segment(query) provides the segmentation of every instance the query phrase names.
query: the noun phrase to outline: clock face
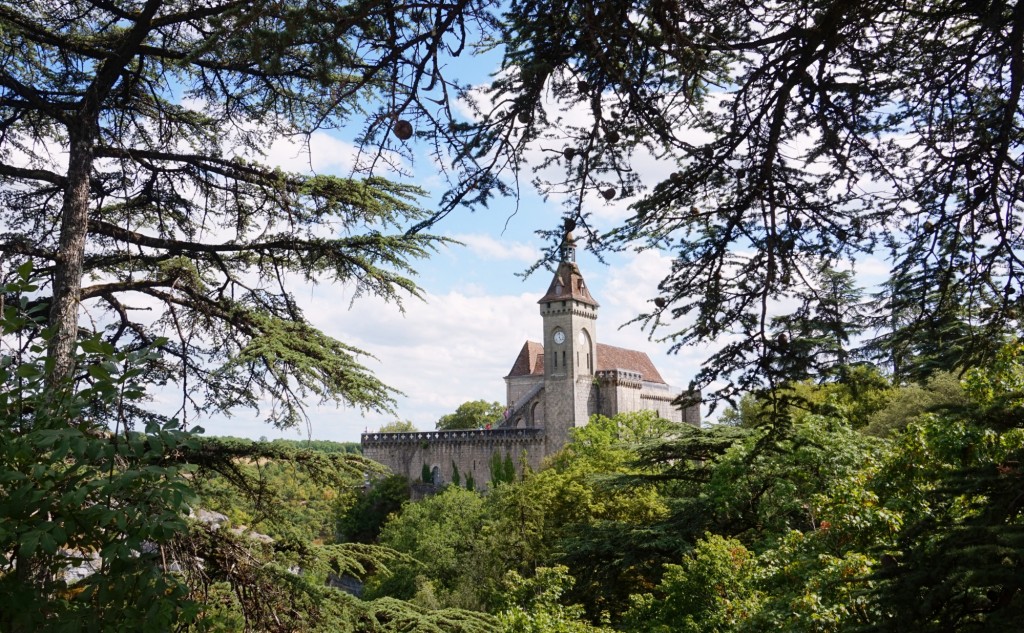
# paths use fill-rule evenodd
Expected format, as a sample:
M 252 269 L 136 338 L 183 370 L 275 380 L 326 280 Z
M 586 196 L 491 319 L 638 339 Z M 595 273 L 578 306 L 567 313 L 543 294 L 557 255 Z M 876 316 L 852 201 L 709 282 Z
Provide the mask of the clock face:
M 554 342 L 559 345 L 565 342 L 566 336 L 563 331 L 556 331 L 554 334 Z

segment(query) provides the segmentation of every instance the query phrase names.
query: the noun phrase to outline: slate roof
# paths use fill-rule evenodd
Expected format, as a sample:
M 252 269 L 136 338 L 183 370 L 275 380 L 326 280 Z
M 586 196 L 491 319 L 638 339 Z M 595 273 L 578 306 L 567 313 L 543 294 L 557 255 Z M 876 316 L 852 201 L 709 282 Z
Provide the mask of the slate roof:
M 598 307 L 599 305 L 590 294 L 580 271 L 576 263 L 572 261 L 561 261 L 555 273 L 547 291 L 537 303 L 572 299 L 591 306 Z
M 599 343 L 596 350 L 598 371 L 617 369 L 622 369 L 640 373 L 645 381 L 655 383 L 665 384 L 664 380 L 646 353 Z M 529 376 L 540 376 L 544 375 L 543 346 L 540 342 L 527 341 L 522 348 L 506 378 Z

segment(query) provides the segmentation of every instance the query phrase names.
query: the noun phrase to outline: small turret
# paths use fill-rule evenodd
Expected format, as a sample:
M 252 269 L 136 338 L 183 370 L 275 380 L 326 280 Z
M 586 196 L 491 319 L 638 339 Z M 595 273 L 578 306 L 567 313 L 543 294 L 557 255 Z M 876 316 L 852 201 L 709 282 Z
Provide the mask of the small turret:
M 575 262 L 576 258 L 576 252 L 575 239 L 572 232 L 576 226 L 575 220 L 570 217 L 565 219 L 564 224 L 564 229 L 562 242 L 560 248 L 560 262 Z

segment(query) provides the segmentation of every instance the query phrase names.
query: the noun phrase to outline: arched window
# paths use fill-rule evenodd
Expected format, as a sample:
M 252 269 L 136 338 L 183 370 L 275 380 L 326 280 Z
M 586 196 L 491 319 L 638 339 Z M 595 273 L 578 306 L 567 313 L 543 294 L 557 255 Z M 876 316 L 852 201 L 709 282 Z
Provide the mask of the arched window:
M 587 373 L 593 373 L 594 369 L 594 351 L 592 339 L 588 331 L 584 327 L 581 331 L 581 341 L 585 356 L 585 364 L 581 365 L 581 371 L 584 367 Z

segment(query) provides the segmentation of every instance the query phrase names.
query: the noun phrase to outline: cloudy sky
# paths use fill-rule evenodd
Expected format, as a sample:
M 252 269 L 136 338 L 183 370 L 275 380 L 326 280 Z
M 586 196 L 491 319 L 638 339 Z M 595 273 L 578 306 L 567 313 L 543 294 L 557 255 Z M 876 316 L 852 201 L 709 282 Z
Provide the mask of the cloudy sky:
M 482 212 L 452 212 L 434 230 L 463 244 L 449 246 L 417 265 L 424 300 L 410 298 L 400 307 L 368 296 L 352 300 L 352 287 L 324 284 L 294 290 L 312 323 L 337 339 L 360 348 L 376 357 L 363 359 L 382 381 L 402 392 L 393 415 L 362 412 L 348 407 L 309 406 L 310 428 L 280 432 L 262 422 L 254 411 L 238 410 L 232 417 L 199 420 L 209 434 L 254 437 L 304 437 L 357 442 L 360 433 L 395 419 L 411 420 L 421 430 L 433 429 L 437 419 L 467 400 L 505 401 L 504 380 L 525 340 L 542 340 L 538 300 L 546 290 L 552 273 L 542 269 L 525 279 L 520 274 L 538 259 L 543 244 L 534 231 L 557 226 L 563 210 L 554 202 L 545 203 L 527 190 L 521 200 L 501 199 Z M 604 343 L 647 351 L 668 383 L 684 387 L 694 375 L 706 350 L 690 349 L 668 356 L 669 343 L 651 341 L 639 325 L 626 323 L 649 306 L 658 282 L 668 269 L 669 259 L 657 252 L 611 254 L 603 264 L 580 249 L 578 262 L 594 297 L 599 301 L 598 339 Z M 354 147 L 325 134 L 317 134 L 305 149 L 282 141 L 271 147 L 269 160 L 290 170 L 344 174 L 351 166 Z M 627 216 L 626 201 L 592 201 L 596 229 L 606 229 Z M 655 182 L 668 175 L 654 163 L 646 166 L 647 176 Z M 435 195 L 442 193 L 441 187 L 428 176 L 416 181 Z
M 551 273 L 542 269 L 525 279 L 520 274 L 539 259 L 543 244 L 534 231 L 558 227 L 563 210 L 557 200 L 544 202 L 524 183 L 520 199 L 499 199 L 481 212 L 456 211 L 440 222 L 433 232 L 459 241 L 417 265 L 424 300 L 410 298 L 401 308 L 367 296 L 352 301 L 352 287 L 329 285 L 298 288 L 294 292 L 312 323 L 331 336 L 374 355 L 363 361 L 382 381 L 401 392 L 393 414 L 363 413 L 353 408 L 309 405 L 309 427 L 281 432 L 260 421 L 258 413 L 239 409 L 233 417 L 199 420 L 209 434 L 253 437 L 302 437 L 357 442 L 360 433 L 396 419 L 409 420 L 421 430 L 433 430 L 436 420 L 469 399 L 505 402 L 505 377 L 525 340 L 542 340 L 538 301 L 549 284 Z M 671 343 L 658 340 L 672 329 L 650 335 L 630 320 L 649 309 L 659 280 L 669 271 L 670 259 L 663 253 L 649 251 L 608 254 L 603 264 L 580 248 L 577 261 L 593 295 L 600 304 L 597 339 L 608 344 L 646 351 L 668 383 L 681 388 L 688 384 L 712 349 L 695 347 L 668 354 Z M 280 140 L 269 149 L 267 159 L 287 170 L 345 175 L 351 173 L 357 150 L 341 136 L 318 133 L 302 146 Z M 605 201 L 595 194 L 586 209 L 596 232 L 612 228 L 629 216 L 628 199 Z M 417 147 L 413 139 L 413 182 L 437 197 L 445 191 L 426 147 Z M 674 165 L 648 156 L 635 156 L 631 166 L 650 186 L 668 177 Z M 857 263 L 857 273 L 867 286 L 885 276 L 885 263 L 866 259 Z M 557 141 L 540 141 L 525 158 L 539 158 L 537 152 L 563 150 Z M 486 82 L 486 64 L 481 62 L 465 80 Z M 437 198 L 427 197 L 422 202 L 429 209 Z

